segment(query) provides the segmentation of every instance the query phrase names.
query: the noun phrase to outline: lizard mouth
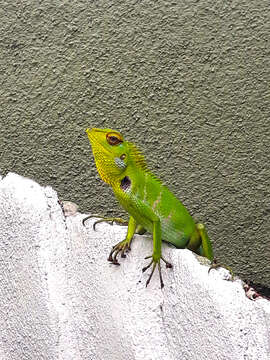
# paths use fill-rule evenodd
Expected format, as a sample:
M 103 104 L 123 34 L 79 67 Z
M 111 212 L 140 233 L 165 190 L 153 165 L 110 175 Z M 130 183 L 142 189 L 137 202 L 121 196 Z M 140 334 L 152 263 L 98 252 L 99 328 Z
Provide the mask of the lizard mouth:
M 96 132 L 96 129 L 92 128 L 94 129 L 90 129 L 88 128 L 84 131 L 87 133 L 89 140 L 90 138 L 91 142 L 94 137 L 94 132 Z
M 109 154 L 111 153 L 99 140 L 98 142 L 97 136 L 94 135 L 97 133 L 102 133 L 103 131 L 96 128 L 91 128 L 93 129 L 87 129 L 85 130 L 90 141 L 92 147 L 94 151 L 99 148 L 102 148 L 102 152 Z

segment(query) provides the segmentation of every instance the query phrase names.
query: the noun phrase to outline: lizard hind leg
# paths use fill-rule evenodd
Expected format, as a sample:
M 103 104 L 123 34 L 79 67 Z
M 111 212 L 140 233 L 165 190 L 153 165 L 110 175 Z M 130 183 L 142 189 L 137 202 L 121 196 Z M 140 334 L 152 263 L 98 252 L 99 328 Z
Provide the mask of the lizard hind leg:
M 209 259 L 209 260 L 213 261 L 214 256 L 213 255 L 212 245 L 210 239 L 208 235 L 205 227 L 202 223 L 198 223 L 196 226 L 197 229 L 200 236 L 201 242 L 202 255 Z
M 136 234 L 142 235 L 146 233 L 147 230 L 142 226 L 140 225 L 138 225 L 136 229 Z
M 234 278 L 234 274 L 231 268 L 223 264 L 218 263 L 216 259 L 214 258 L 213 253 L 211 242 L 208 235 L 204 225 L 200 223 L 196 225 L 199 233 L 200 233 L 201 241 L 202 241 L 200 249 L 203 256 L 207 257 L 211 261 L 211 265 L 208 271 L 208 274 L 212 269 L 216 269 L 220 267 L 224 268 L 229 271 L 232 281 Z

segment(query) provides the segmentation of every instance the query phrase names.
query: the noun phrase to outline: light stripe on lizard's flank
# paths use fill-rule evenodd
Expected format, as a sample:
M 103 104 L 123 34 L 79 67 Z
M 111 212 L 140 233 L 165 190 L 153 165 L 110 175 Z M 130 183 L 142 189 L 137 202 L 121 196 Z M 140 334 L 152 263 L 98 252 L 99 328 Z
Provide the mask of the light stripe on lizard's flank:
M 171 213 L 173 213 L 173 209 L 172 209 L 169 214 L 164 220 L 166 223 L 169 223 L 171 219 L 173 214 Z
M 145 203 L 147 195 L 146 186 L 146 181 L 144 181 L 143 194 L 143 200 Z
M 160 192 L 157 199 L 154 201 L 152 206 L 153 210 L 155 210 L 157 206 L 160 202 L 161 200 L 161 195 L 162 191 L 160 191 Z

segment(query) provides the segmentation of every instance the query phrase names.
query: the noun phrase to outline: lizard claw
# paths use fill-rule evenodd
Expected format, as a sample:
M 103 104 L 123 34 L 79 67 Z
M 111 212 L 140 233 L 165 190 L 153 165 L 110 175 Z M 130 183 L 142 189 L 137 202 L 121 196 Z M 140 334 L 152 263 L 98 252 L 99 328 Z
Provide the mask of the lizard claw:
M 172 268 L 173 267 L 172 264 L 167 261 L 162 257 L 160 258 L 165 262 L 166 266 L 166 268 Z
M 130 251 L 131 249 L 130 244 L 131 243 L 124 240 L 125 241 L 120 242 L 112 247 L 112 249 L 107 260 L 113 264 L 116 265 L 120 265 L 120 263 L 118 261 L 117 257 L 119 253 L 121 254 L 121 258 L 126 258 L 126 252 Z
M 156 266 L 157 264 L 158 266 L 159 276 L 160 280 L 161 290 L 164 286 L 164 284 L 162 276 L 161 269 L 160 260 L 164 261 L 166 264 L 166 268 L 172 268 L 172 264 L 167 261 L 162 257 L 161 256 L 159 260 L 154 259 L 153 255 L 145 257 L 145 259 L 147 259 L 152 258 L 152 259 L 148 265 L 142 269 L 142 272 L 144 272 L 149 268 L 152 266 L 152 270 L 149 277 L 146 282 L 146 287 L 148 286 L 155 270 Z

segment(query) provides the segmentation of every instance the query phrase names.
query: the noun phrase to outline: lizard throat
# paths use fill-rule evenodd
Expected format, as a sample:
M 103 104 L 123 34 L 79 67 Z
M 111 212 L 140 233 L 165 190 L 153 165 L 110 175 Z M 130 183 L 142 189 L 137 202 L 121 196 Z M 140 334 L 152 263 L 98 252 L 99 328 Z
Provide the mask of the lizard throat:
M 125 176 L 121 181 L 120 185 L 120 189 L 124 191 L 128 191 L 126 190 L 130 189 L 131 185 L 131 181 L 129 177 L 127 176 Z

